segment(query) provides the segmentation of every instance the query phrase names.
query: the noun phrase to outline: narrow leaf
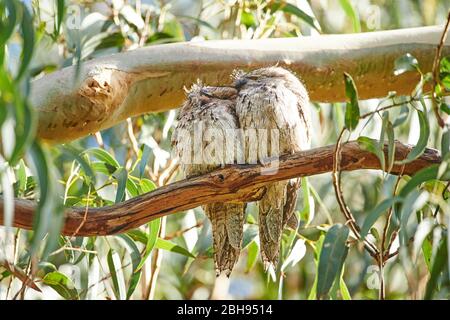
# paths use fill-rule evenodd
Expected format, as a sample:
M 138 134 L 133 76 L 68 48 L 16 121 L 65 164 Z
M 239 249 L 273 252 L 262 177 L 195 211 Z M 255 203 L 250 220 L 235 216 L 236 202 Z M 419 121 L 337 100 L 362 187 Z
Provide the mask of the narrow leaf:
M 183 255 L 189 258 L 195 258 L 195 256 L 186 249 L 170 241 L 164 239 L 158 238 L 155 245 L 156 248 L 176 253 Z
M 447 246 L 447 238 L 442 239 L 432 265 L 430 278 L 428 281 L 426 288 L 424 299 L 428 300 L 432 299 L 437 288 L 440 276 L 442 272 L 444 272 L 447 262 L 448 253 Z
M 274 12 L 280 10 L 286 13 L 297 16 L 298 17 L 305 22 L 318 31 L 321 32 L 321 29 L 317 19 L 309 15 L 295 5 L 288 3 L 284 1 L 275 1 L 271 7 L 271 10 Z
M 419 67 L 419 65 L 417 59 L 409 53 L 408 53 L 395 60 L 394 65 L 394 75 L 399 75 L 404 73 L 408 71 L 418 71 Z
M 361 237 L 365 237 L 369 231 L 381 215 L 385 213 L 388 209 L 396 203 L 402 202 L 401 201 L 401 199 L 397 197 L 393 197 L 395 198 L 390 198 L 386 199 L 369 212 L 367 216 L 361 229 Z
M 120 167 L 119 163 L 115 160 L 113 156 L 105 150 L 104 149 L 96 148 L 92 148 L 87 150 L 84 152 L 90 154 L 99 160 L 104 162 L 112 166 L 116 169 Z
M 107 260 L 108 266 L 113 284 L 115 293 L 117 299 L 123 300 L 126 298 L 124 278 L 123 277 L 123 273 L 121 269 L 121 264 L 119 256 L 113 249 L 110 249 L 107 255 Z
M 358 12 L 355 9 L 352 4 L 349 0 L 340 0 L 340 4 L 343 9 L 352 22 L 353 28 L 353 32 L 358 33 L 362 32 L 361 31 L 361 26 Z
M 89 181 L 86 182 L 95 184 L 96 179 L 95 176 L 94 172 L 91 167 L 89 163 L 81 156 L 82 152 L 74 147 L 70 145 L 65 145 L 61 147 L 61 149 L 65 154 L 69 155 L 72 159 L 76 160 L 81 167 L 85 173 L 88 180 Z
M 348 101 L 346 106 L 345 115 L 345 125 L 347 129 L 351 131 L 355 129 L 359 122 L 360 112 L 358 100 L 358 95 L 355 83 L 351 76 L 347 73 L 344 73 L 345 90 L 347 99 Z
M 258 255 L 259 249 L 259 245 L 257 241 L 252 241 L 248 246 L 247 262 L 246 266 L 246 270 L 245 272 L 247 273 L 251 271 L 256 263 Z
M 144 255 L 142 259 L 137 268 L 138 271 L 142 268 L 146 260 L 150 254 L 154 247 L 157 241 L 160 227 L 161 220 L 159 217 L 158 219 L 154 220 L 148 224 L 149 226 L 149 233 Z
M 21 59 L 20 67 L 16 77 L 16 81 L 19 81 L 28 69 L 29 64 L 30 64 L 34 49 L 35 40 L 33 19 L 31 14 L 29 11 L 27 6 L 22 2 L 22 15 L 21 28 L 23 40 Z
M 283 263 L 281 267 L 281 271 L 284 271 L 288 266 L 294 267 L 304 256 L 306 252 L 306 250 L 305 241 L 302 239 L 298 239 L 292 249 L 285 261 Z
M 336 224 L 330 228 L 326 234 L 321 251 L 319 260 L 317 286 L 317 297 L 321 298 L 328 293 L 330 289 L 341 270 L 346 257 L 348 250 L 346 243 L 349 233 L 349 229 L 345 226 L 341 224 Z
M 139 178 L 142 178 L 144 174 L 147 163 L 148 162 L 151 150 L 151 149 L 147 144 L 143 144 L 141 147 L 142 152 L 141 159 L 139 165 Z
M 47 273 L 42 280 L 44 284 L 48 285 L 64 298 L 68 300 L 79 300 L 79 295 L 71 279 L 65 275 L 57 271 Z
M 128 174 L 125 168 L 120 168 L 117 173 L 114 174 L 115 179 L 116 177 L 117 183 L 117 190 L 116 194 L 115 203 L 117 203 L 121 202 L 125 200 L 125 192 L 127 184 L 128 178 Z
M 380 162 L 380 163 L 382 170 L 385 170 L 385 159 L 383 149 L 382 149 L 384 145 L 380 145 L 378 141 L 364 136 L 359 136 L 361 137 L 358 137 L 357 141 L 360 147 L 364 150 L 372 153 L 377 156 L 377 157 Z
M 416 159 L 422 155 L 427 145 L 430 134 L 430 129 L 428 119 L 423 111 L 417 110 L 419 118 L 420 129 L 420 133 L 418 141 L 416 144 L 404 160 L 397 162 L 400 164 L 405 164 L 410 162 Z

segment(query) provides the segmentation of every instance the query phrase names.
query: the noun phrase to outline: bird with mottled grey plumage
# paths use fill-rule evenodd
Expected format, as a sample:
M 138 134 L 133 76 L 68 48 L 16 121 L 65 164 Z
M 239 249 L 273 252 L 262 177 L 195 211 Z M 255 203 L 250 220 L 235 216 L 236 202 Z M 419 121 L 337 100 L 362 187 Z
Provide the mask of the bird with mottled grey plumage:
M 245 143 L 245 158 L 247 162 L 256 161 L 265 165 L 271 158 L 289 154 L 310 148 L 310 122 L 309 97 L 304 85 L 294 74 L 281 67 L 268 67 L 246 72 L 236 72 L 234 85 L 238 92 L 236 104 L 236 111 L 239 121 L 239 126 L 245 132 L 253 129 L 258 132 L 266 130 L 267 145 L 258 142 L 256 149 L 252 143 Z M 259 212 L 259 233 L 262 258 L 266 269 L 271 265 L 276 266 L 278 262 L 282 232 L 286 224 L 295 228 L 298 222 L 294 212 L 300 182 L 299 178 L 286 181 L 272 183 L 266 186 L 266 192 L 258 202 Z M 267 152 L 261 153 L 260 146 L 264 146 Z
M 180 161 L 181 168 L 186 177 L 197 176 L 214 170 L 223 165 L 234 163 L 239 155 L 239 147 L 234 144 L 228 144 L 224 141 L 234 134 L 239 127 L 239 123 L 235 108 L 237 93 L 235 89 L 230 87 L 209 87 L 199 84 L 193 86 L 188 93 L 188 97 L 182 106 L 178 118 L 178 123 L 172 136 L 172 142 Z M 217 277 L 222 273 L 229 276 L 240 255 L 242 241 L 245 210 L 245 203 L 215 203 L 202 206 L 205 213 L 211 222 L 213 237 L 214 260 Z

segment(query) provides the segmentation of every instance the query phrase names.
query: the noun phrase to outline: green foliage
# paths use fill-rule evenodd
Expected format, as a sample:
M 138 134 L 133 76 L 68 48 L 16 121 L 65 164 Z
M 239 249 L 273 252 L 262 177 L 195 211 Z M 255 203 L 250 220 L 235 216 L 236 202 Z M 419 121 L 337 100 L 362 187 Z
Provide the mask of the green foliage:
M 348 248 L 346 242 L 349 235 L 349 229 L 345 226 L 337 223 L 328 230 L 324 239 L 320 253 L 318 268 L 317 286 L 316 290 L 318 298 L 323 298 L 329 291 L 336 280 L 340 281 L 339 277 L 348 252 Z
M 417 142 L 406 158 L 406 159 L 399 162 L 399 164 L 404 164 L 412 161 L 416 159 L 421 155 L 422 155 L 427 145 L 430 134 L 430 129 L 428 120 L 426 119 L 426 115 L 423 111 L 417 110 L 419 121 L 419 126 L 420 134 Z
M 353 30 L 356 34 L 357 33 L 361 32 L 361 26 L 358 12 L 356 11 L 351 2 L 352 1 L 346 0 L 340 0 L 339 2 L 342 8 L 345 12 L 346 14 L 352 22 Z
M 440 281 L 441 274 L 448 279 L 441 279 L 448 283 L 449 279 L 448 274 L 449 274 L 448 263 L 448 251 L 447 238 L 445 237 L 440 243 L 437 251 L 431 266 L 430 279 L 427 284 L 425 295 L 424 299 L 431 299 L 433 296 L 437 288 Z
M 350 130 L 354 130 L 358 124 L 360 115 L 360 110 L 359 106 L 357 89 L 353 79 L 348 73 L 344 73 L 344 77 L 345 87 L 346 96 L 349 101 L 346 106 L 345 117 L 345 124 L 346 128 Z
M 215 39 L 293 37 L 317 33 L 342 33 L 372 31 L 363 5 L 356 1 L 320 2 L 302 1 L 302 5 L 289 1 L 205 1 L 200 9 L 199 1 L 187 9 L 174 2 L 138 3 L 134 1 L 88 2 L 49 0 L 34 2 L 29 6 L 17 0 L 0 1 L 0 190 L 4 205 L 4 222 L 12 221 L 14 197 L 39 201 L 32 231 L 0 228 L 0 240 L 12 239 L 16 250 L 6 258 L 15 263 L 7 266 L 0 256 L 0 294 L 2 299 L 12 299 L 14 295 L 40 299 L 48 297 L 42 288 L 48 286 L 60 299 L 145 299 L 152 296 L 159 299 L 209 298 L 214 285 L 210 226 L 200 209 L 155 220 L 143 226 L 115 236 L 82 237 L 60 235 L 64 207 L 76 206 L 86 208 L 104 207 L 147 193 L 178 178 L 170 162 L 170 137 L 175 117 L 174 112 L 144 115 L 92 136 L 59 146 L 49 146 L 36 139 L 38 117 L 29 98 L 34 79 L 70 65 L 81 67 L 89 59 L 146 46 L 189 40 L 196 38 Z M 417 295 L 422 291 L 408 284 L 408 288 L 387 287 L 387 298 L 403 298 L 448 299 L 450 293 L 447 231 L 450 211 L 448 200 L 450 134 L 448 128 L 439 129 L 431 115 L 430 87 L 434 93 L 440 113 L 450 114 L 447 98 L 450 87 L 450 57 L 441 58 L 438 83 L 433 88 L 432 75 L 423 73 L 417 59 L 411 53 L 397 58 L 392 72 L 399 76 L 406 72 L 415 72 L 421 78 L 412 94 L 402 98 L 392 92 L 383 100 L 369 102 L 358 100 L 358 76 L 344 73 L 344 86 L 347 99 L 345 111 L 341 104 L 315 104 L 317 133 L 315 146 L 333 144 L 344 126 L 363 148 L 376 156 L 385 172 L 366 171 L 343 174 L 342 185 L 345 198 L 359 225 L 361 237 L 392 257 L 384 271 L 386 282 L 401 276 L 418 283 L 427 274 L 426 290 L 423 297 Z M 257 209 L 252 204 L 248 205 L 241 259 L 232 274 L 229 296 L 242 298 L 321 299 L 373 299 L 378 290 L 368 284 L 375 276 L 368 271 L 376 263 L 349 229 L 334 196 L 329 176 L 302 178 L 302 190 L 299 194 L 297 215 L 301 222 L 296 230 L 286 230 L 283 235 L 279 266 L 272 278 L 264 273 L 259 253 Z M 443 23 L 439 18 L 429 22 L 415 1 L 404 1 L 402 10 L 407 8 L 412 14 L 403 14 L 396 2 L 376 3 L 384 14 L 379 29 L 398 28 L 408 24 L 422 25 Z M 427 147 L 440 148 L 444 162 L 421 170 L 411 177 L 398 178 L 389 174 L 394 165 L 401 166 L 422 156 Z M 396 139 L 403 142 L 412 141 L 415 145 L 403 161 L 394 160 Z M 436 10 L 448 6 L 444 0 L 427 3 Z M 335 21 L 335 14 L 345 14 L 344 22 Z M 160 274 L 154 278 L 153 270 Z
M 145 252 L 143 257 L 137 268 L 138 272 L 144 265 L 145 261 L 146 260 L 153 249 L 156 243 L 158 237 L 161 221 L 161 219 L 157 219 L 149 223 L 149 233 L 147 236 L 147 241 L 145 249 Z
M 362 149 L 370 152 L 376 155 L 378 159 L 380 162 L 381 168 L 385 169 L 385 156 L 383 150 L 384 143 L 382 146 L 377 140 L 362 136 L 359 136 L 357 140 L 358 143 L 361 148 Z
M 293 15 L 298 17 L 305 22 L 315 29 L 320 32 L 321 30 L 319 23 L 315 17 L 309 15 L 299 8 L 293 4 L 282 1 L 275 1 L 269 8 L 275 12 L 280 10 L 285 13 L 288 14 Z
M 395 63 L 394 72 L 395 75 L 400 75 L 408 71 L 418 71 L 419 67 L 417 59 L 413 56 L 411 54 L 407 53 L 407 54 L 397 59 L 396 59 Z
M 43 279 L 43 283 L 49 286 L 55 290 L 59 294 L 64 298 L 70 300 L 79 300 L 79 295 L 71 279 L 65 275 L 59 272 L 55 271 L 54 272 L 50 272 L 45 275 Z

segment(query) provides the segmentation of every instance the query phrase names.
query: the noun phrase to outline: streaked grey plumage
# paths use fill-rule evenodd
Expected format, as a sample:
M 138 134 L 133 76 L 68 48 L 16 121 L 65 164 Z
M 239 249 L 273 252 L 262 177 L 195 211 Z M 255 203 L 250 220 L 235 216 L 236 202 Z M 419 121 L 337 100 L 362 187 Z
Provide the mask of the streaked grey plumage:
M 227 159 L 223 156 L 214 157 L 218 154 L 203 154 L 201 161 L 195 161 L 195 156 L 199 154 L 198 150 L 205 151 L 211 147 L 211 142 L 195 136 L 195 130 L 199 130 L 204 135 L 212 132 L 213 138 L 220 142 L 218 148 L 226 148 L 223 142 L 229 130 L 239 129 L 239 123 L 235 112 L 236 90 L 230 87 L 204 87 L 200 85 L 194 85 L 180 111 L 177 126 L 172 137 L 172 142 L 181 161 L 181 167 L 187 178 L 209 172 L 224 164 L 226 160 L 236 161 L 233 159 Z M 229 276 L 239 257 L 241 248 L 245 210 L 245 203 L 215 203 L 202 206 L 212 225 L 214 255 L 216 274 L 220 276 L 222 272 Z M 199 149 L 196 150 L 194 146 L 197 142 Z M 219 152 L 231 151 L 223 149 Z
M 269 67 L 252 71 L 248 73 L 237 73 L 235 77 L 235 86 L 239 92 L 236 104 L 236 112 L 238 116 L 241 129 L 245 130 L 252 129 L 276 129 L 279 134 L 279 139 L 268 141 L 268 151 L 273 143 L 279 143 L 279 155 L 290 154 L 310 148 L 310 130 L 309 99 L 308 94 L 304 86 L 294 74 L 280 67 Z M 294 213 L 297 196 L 297 191 L 300 186 L 299 178 L 288 181 L 273 183 L 266 187 L 266 192 L 259 202 L 259 232 L 261 247 L 261 254 L 266 268 L 271 264 L 276 266 L 279 256 L 279 250 L 283 228 L 287 225 L 296 226 L 297 222 Z M 254 150 L 246 143 L 245 148 L 245 156 L 248 161 L 257 157 L 259 162 L 264 164 L 267 160 L 260 154 L 254 155 Z M 270 156 L 278 156 L 274 154 Z

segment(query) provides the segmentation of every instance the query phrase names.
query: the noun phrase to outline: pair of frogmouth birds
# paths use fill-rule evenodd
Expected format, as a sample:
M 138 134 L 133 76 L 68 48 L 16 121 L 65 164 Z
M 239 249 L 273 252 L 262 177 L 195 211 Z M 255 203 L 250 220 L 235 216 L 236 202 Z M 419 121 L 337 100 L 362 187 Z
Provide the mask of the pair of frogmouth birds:
M 192 87 L 180 111 L 176 128 L 172 136 L 172 141 L 176 152 L 180 159 L 181 167 L 187 177 L 204 174 L 231 162 L 237 163 L 239 159 L 247 163 L 266 163 L 275 156 L 295 153 L 310 148 L 310 114 L 308 93 L 303 84 L 294 74 L 281 67 L 267 67 L 245 73 L 241 71 L 233 73 L 234 82 L 231 86 L 215 87 L 198 84 Z M 300 179 L 293 179 L 268 184 L 262 197 L 258 202 L 259 213 L 258 217 L 261 254 L 265 268 L 277 265 L 283 229 L 288 226 L 296 228 L 298 224 L 295 210 Z M 239 257 L 242 243 L 246 203 L 215 203 L 202 206 L 212 226 L 215 269 L 217 275 L 224 273 L 229 276 Z M 233 153 L 226 141 L 234 132 L 238 132 L 237 151 Z M 267 148 L 273 152 L 268 156 Z M 256 141 L 247 141 L 251 138 Z

